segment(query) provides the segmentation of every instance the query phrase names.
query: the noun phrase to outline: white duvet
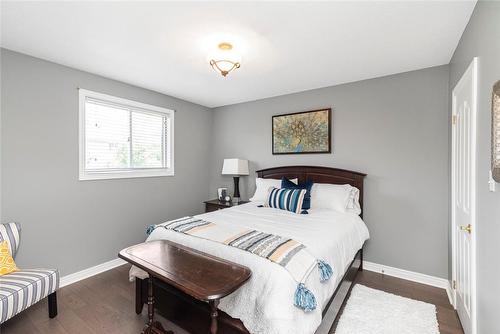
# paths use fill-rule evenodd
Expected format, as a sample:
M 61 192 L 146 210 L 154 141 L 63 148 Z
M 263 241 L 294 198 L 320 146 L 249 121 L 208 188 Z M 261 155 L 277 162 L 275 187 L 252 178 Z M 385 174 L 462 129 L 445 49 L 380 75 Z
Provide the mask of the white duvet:
M 297 284 L 284 268 L 266 259 L 239 249 L 208 240 L 202 239 L 163 229 L 155 229 L 147 240 L 167 239 L 204 252 L 244 265 L 251 269 L 252 276 L 247 283 L 234 293 L 222 299 L 218 308 L 234 318 L 239 318 L 252 334 L 313 334 L 321 322 L 322 310 L 332 295 L 355 254 L 369 237 L 367 227 L 358 215 L 350 213 L 342 213 L 332 210 L 312 209 L 308 215 L 296 214 L 286 211 L 264 207 L 256 207 L 260 203 L 253 202 L 246 204 L 195 216 L 222 225 L 240 225 L 250 228 L 291 238 L 305 245 L 315 258 L 324 260 L 332 266 L 334 274 L 328 281 L 321 284 L 318 271 L 313 271 L 306 282 L 306 287 L 314 293 L 318 306 L 314 311 L 307 313 L 293 305 L 293 298 Z M 139 270 L 132 269 L 130 274 L 143 278 Z

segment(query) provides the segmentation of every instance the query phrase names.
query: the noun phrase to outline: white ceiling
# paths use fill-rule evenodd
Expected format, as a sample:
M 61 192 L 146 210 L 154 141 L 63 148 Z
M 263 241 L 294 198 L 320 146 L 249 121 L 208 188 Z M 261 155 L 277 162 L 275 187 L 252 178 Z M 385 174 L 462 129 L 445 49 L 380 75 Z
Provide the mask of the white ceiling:
M 475 6 L 475 1 L 309 2 L 136 2 L 1 2 L 1 46 L 13 50 L 174 96 L 210 107 L 225 105 L 419 69 L 448 63 Z M 207 61 L 208 49 L 221 41 L 231 41 L 242 54 L 242 67 L 224 78 L 213 71 Z

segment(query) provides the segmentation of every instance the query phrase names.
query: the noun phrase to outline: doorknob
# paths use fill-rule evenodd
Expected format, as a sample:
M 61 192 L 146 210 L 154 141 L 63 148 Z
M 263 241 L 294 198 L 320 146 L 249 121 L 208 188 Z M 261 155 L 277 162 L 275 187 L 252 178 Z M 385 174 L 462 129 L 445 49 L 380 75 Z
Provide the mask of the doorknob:
M 468 226 L 460 226 L 460 230 L 465 231 L 466 231 L 470 234 L 472 229 L 471 226 L 471 224 L 466 225 Z

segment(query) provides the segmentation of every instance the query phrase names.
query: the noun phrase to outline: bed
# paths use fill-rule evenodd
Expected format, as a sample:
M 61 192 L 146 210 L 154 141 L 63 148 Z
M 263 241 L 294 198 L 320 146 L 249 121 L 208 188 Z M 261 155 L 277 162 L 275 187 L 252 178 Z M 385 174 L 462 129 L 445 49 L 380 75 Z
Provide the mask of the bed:
M 273 334 L 291 333 L 310 334 L 321 334 L 329 332 L 338 313 L 350 290 L 358 270 L 362 270 L 363 243 L 369 238 L 367 227 L 358 215 L 319 209 L 313 210 L 307 215 L 301 215 L 282 210 L 264 207 L 259 207 L 259 201 L 196 216 L 223 226 L 232 226 L 239 225 L 256 229 L 261 231 L 290 237 L 306 245 L 311 252 L 331 264 L 334 269 L 334 274 L 328 283 L 321 283 L 314 272 L 308 280 L 309 287 L 314 293 L 318 302 L 317 310 L 307 313 L 293 306 L 290 300 L 290 294 L 295 288 L 294 283 L 282 268 L 263 258 L 208 240 L 204 240 L 164 229 L 156 229 L 147 240 L 167 239 L 204 252 L 247 266 L 252 270 L 252 278 L 240 290 L 221 300 L 220 309 L 219 333 L 226 334 L 260 333 Z M 191 333 L 207 333 L 210 324 L 209 310 L 206 304 L 196 300 L 166 285 L 159 283 L 155 286 L 156 307 L 165 317 Z M 296 178 L 301 182 L 310 180 L 316 183 L 349 184 L 361 190 L 359 201 L 362 208 L 364 174 L 356 172 L 324 167 L 296 166 L 288 166 L 265 169 L 257 171 L 258 177 L 277 179 L 284 177 L 291 179 Z M 146 282 L 136 274 L 136 312 L 140 312 L 146 299 Z

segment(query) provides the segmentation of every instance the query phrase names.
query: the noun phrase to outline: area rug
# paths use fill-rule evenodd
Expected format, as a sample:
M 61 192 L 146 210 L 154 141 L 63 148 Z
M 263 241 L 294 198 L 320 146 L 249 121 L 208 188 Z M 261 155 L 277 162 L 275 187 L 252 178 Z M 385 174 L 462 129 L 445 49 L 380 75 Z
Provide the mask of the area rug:
M 439 329 L 436 314 L 436 306 L 431 304 L 406 298 L 357 284 L 353 288 L 349 298 L 339 321 L 335 334 L 439 334 Z

